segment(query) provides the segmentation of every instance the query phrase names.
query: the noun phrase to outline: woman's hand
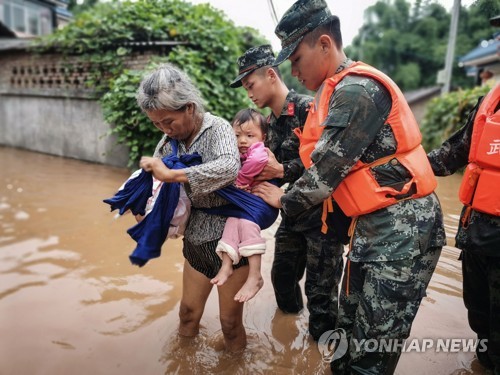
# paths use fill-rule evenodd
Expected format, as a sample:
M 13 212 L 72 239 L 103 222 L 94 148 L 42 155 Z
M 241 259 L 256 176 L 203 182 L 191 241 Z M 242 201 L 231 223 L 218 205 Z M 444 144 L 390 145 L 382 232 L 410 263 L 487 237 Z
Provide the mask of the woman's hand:
M 269 148 L 265 148 L 268 154 L 268 161 L 266 165 L 263 169 L 261 173 L 255 177 L 255 180 L 262 181 L 266 181 L 275 178 L 284 178 L 284 170 L 283 165 L 279 163 L 274 155 Z
M 168 168 L 165 165 L 161 159 L 153 157 L 142 157 L 139 164 L 141 168 L 147 172 L 151 172 L 155 178 L 161 181 L 167 182 L 171 182 L 172 178 L 172 171 Z
M 268 182 L 263 182 L 252 188 L 252 193 L 260 197 L 267 203 L 272 206 L 276 208 L 280 208 L 282 207 L 280 199 L 285 193 L 282 189 Z
M 139 164 L 141 168 L 147 172 L 151 172 L 155 178 L 161 181 L 170 183 L 175 182 L 185 183 L 189 181 L 183 169 L 171 169 L 167 168 L 161 159 L 153 157 L 142 157 Z

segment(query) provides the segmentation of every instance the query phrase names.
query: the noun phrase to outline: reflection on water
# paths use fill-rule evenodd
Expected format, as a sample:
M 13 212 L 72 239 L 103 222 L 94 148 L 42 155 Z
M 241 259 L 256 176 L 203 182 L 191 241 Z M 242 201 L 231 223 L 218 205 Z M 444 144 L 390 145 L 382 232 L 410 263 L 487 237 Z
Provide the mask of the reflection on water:
M 163 247 L 163 255 L 140 268 L 131 265 L 127 257 L 135 245 L 125 232 L 133 223 L 131 215 L 116 219 L 102 199 L 111 197 L 130 173 L 126 170 L 8 148 L 0 148 L 0 374 L 250 374 L 329 374 L 329 365 L 323 361 L 316 345 L 307 335 L 307 311 L 297 315 L 282 314 L 276 307 L 270 279 L 270 270 L 273 257 L 273 227 L 265 232 L 269 250 L 263 257 L 264 287 L 255 298 L 247 303 L 243 319 L 248 335 L 248 348 L 240 354 L 230 354 L 223 351 L 216 292 L 210 294 L 199 335 L 191 340 L 177 337 L 178 308 L 181 292 L 183 259 L 180 240 L 168 240 Z M 449 246 L 445 247 L 438 266 L 413 327 L 412 338 L 474 338 L 466 322 L 466 313 L 461 297 L 461 270 L 457 249 L 453 247 L 460 207 L 456 197 L 460 176 L 439 179 L 438 194 L 444 207 Z M 473 353 L 438 353 L 430 350 L 423 353 L 403 353 L 397 374 L 483 374 L 481 367 L 473 359 Z
M 438 188 L 437 192 L 440 199 L 444 214 L 446 235 L 448 245 L 443 248 L 438 267 L 433 277 L 433 282 L 429 285 L 429 290 L 434 290 L 443 294 L 460 298 L 462 297 L 462 286 L 461 265 L 458 259 L 460 252 L 457 248 L 453 247 L 458 226 L 460 213 L 462 205 L 458 202 L 458 189 L 461 179 L 460 175 L 443 178 L 438 178 Z

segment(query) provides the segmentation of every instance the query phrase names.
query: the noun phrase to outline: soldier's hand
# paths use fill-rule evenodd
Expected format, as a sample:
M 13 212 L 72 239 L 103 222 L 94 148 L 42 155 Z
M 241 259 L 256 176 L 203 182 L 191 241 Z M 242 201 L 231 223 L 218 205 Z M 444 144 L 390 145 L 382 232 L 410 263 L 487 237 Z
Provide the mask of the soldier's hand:
M 274 155 L 269 148 L 266 148 L 269 157 L 266 165 L 260 174 L 255 177 L 255 180 L 260 181 L 266 181 L 275 178 L 284 178 L 284 170 L 283 165 L 279 163 Z
M 281 208 L 282 206 L 280 200 L 280 198 L 284 195 L 284 191 L 280 188 L 268 182 L 263 182 L 252 188 L 252 193 L 260 197 L 267 203 L 272 206 L 276 208 Z

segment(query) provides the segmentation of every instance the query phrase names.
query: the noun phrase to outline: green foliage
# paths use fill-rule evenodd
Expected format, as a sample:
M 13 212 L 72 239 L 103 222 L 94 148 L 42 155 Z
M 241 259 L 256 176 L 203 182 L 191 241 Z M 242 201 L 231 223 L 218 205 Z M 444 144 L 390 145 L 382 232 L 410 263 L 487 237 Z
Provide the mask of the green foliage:
M 69 0 L 68 3 L 68 10 L 74 14 L 72 15 L 76 15 L 86 10 L 87 10 L 96 4 L 100 0 L 79 0 L 81 1 L 73 0 Z
M 458 90 L 442 96 L 432 99 L 427 106 L 426 114 L 421 125 L 421 129 L 423 136 L 423 145 L 426 150 L 429 151 L 440 146 L 443 141 L 445 140 L 466 123 L 467 118 L 469 113 L 477 103 L 479 97 L 483 96 L 492 88 L 488 86 L 479 86 L 472 89 Z
M 421 78 L 420 67 L 415 63 L 408 63 L 406 64 L 402 64 L 397 67 L 393 76 L 394 80 L 401 83 L 401 85 L 405 87 L 410 90 L 416 89 L 419 87 L 419 83 Z
M 380 0 L 365 11 L 365 21 L 358 36 L 354 39 L 352 45 L 346 48 L 347 55 L 354 59 L 363 61 L 380 69 L 393 78 L 403 90 L 409 90 L 436 85 L 437 71 L 444 69 L 445 59 L 449 37 L 451 16 L 442 5 L 433 0 L 417 0 L 412 8 L 409 0 Z M 458 58 L 473 49 L 484 39 L 489 39 L 496 30 L 488 22 L 489 18 L 500 13 L 500 2 L 496 0 L 478 0 L 468 8 L 462 7 L 460 12 L 457 38 L 455 48 L 455 62 L 452 74 L 452 87 L 472 87 L 474 83 L 457 64 Z M 407 74 L 417 74 L 413 77 L 408 77 Z
M 145 114 L 141 111 L 136 102 L 136 93 L 143 74 L 143 71 L 130 70 L 126 70 L 116 78 L 111 81 L 111 89 L 102 97 L 101 102 L 104 118 L 108 123 L 113 124 L 112 133 L 116 134 L 118 143 L 127 145 L 129 149 L 129 167 L 136 165 L 142 155 L 151 155 L 162 134 L 151 123 Z
M 236 60 L 244 51 L 252 46 L 269 42 L 254 29 L 247 27 L 237 27 L 221 12 L 207 4 L 194 5 L 180 0 L 115 1 L 99 3 L 90 9 L 82 12 L 63 29 L 41 40 L 40 50 L 56 50 L 64 55 L 79 55 L 81 59 L 99 67 L 94 72 L 91 81 L 100 99 L 106 121 L 113 126 L 112 132 L 116 134 L 120 143 L 126 144 L 130 150 L 130 166 L 136 164 L 142 154 L 152 154 L 160 135 L 137 106 L 135 96 L 143 72 L 124 69 L 124 63 L 133 51 L 133 42 L 162 42 L 169 41 L 182 43 L 171 48 L 166 56 L 156 58 L 145 70 L 151 69 L 159 62 L 170 62 L 182 68 L 196 83 L 206 101 L 206 110 L 230 120 L 239 109 L 252 105 L 243 90 L 231 89 L 228 84 L 237 74 Z

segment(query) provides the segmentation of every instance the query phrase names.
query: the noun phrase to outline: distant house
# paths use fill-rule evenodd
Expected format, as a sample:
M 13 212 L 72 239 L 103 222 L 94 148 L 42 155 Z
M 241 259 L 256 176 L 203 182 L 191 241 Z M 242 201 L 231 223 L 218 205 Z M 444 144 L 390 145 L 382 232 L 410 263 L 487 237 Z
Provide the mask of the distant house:
M 491 39 L 482 41 L 477 47 L 470 51 L 465 55 L 459 58 L 459 65 L 465 68 L 467 75 L 475 78 L 478 85 L 484 84 L 486 80 L 496 82 L 500 82 L 500 32 L 493 35 Z
M 0 0 L 0 38 L 31 38 L 52 33 L 56 29 L 61 27 L 68 23 L 73 15 L 67 10 L 68 0 Z
M 440 95 L 441 91 L 441 86 L 434 86 L 432 87 L 424 88 L 412 91 L 404 92 L 404 96 L 408 103 L 418 123 L 421 124 L 422 121 L 425 115 L 427 105 L 430 100 Z

